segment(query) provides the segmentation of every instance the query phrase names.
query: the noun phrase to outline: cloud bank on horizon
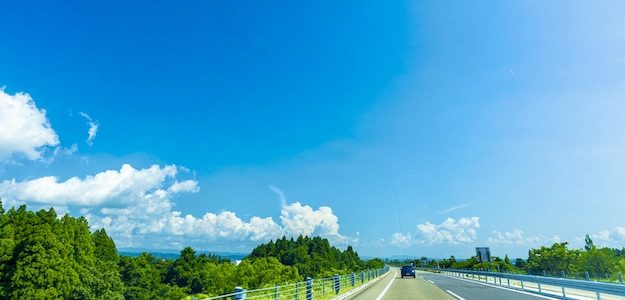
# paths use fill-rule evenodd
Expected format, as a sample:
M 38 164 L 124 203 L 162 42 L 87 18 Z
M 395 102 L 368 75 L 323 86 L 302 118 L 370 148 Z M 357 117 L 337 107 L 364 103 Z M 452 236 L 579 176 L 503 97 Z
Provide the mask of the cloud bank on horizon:
M 278 187 L 270 186 L 271 191 L 279 195 L 281 207 L 279 224 L 270 217 L 252 217 L 245 221 L 231 211 L 215 213 L 208 212 L 200 216 L 184 215 L 179 211 L 174 210 L 175 203 L 173 199 L 182 194 L 198 192 L 200 188 L 197 179 L 179 180 L 182 168 L 175 165 L 154 165 L 139 170 L 128 164 L 123 164 L 119 170 L 107 170 L 80 178 L 76 176 L 63 180 L 53 175 L 19 181 L 13 178 L 0 181 L 0 198 L 5 206 L 12 207 L 27 204 L 36 208 L 54 207 L 59 214 L 79 212 L 89 220 L 92 229 L 105 228 L 115 240 L 119 247 L 143 247 L 166 246 L 150 242 L 164 237 L 168 241 L 174 240 L 172 246 L 179 247 L 188 243 L 204 244 L 216 241 L 247 242 L 248 246 L 285 236 L 309 235 L 322 236 L 339 245 L 358 241 L 343 235 L 339 231 L 339 220 L 330 207 L 322 206 L 317 209 L 299 202 L 288 203 L 283 193 Z M 37 107 L 31 96 L 25 93 L 8 94 L 2 89 L 0 93 L 0 145 L 0 162 L 5 163 L 13 162 L 21 156 L 30 160 L 44 160 L 46 149 L 60 145 L 58 136 L 46 116 L 46 111 Z M 79 113 L 88 120 L 89 127 L 87 143 L 91 145 L 99 126 L 86 113 Z
M 117 170 L 113 169 L 82 177 L 74 176 L 66 179 L 50 176 L 21 180 L 7 179 L 0 181 L 0 196 L 5 206 L 12 207 L 27 203 L 31 208 L 53 207 L 60 213 L 79 213 L 85 216 L 93 229 L 105 228 L 115 240 L 118 247 L 179 248 L 185 245 L 205 247 L 211 244 L 244 245 L 243 249 L 248 249 L 256 244 L 285 236 L 305 235 L 326 237 L 335 245 L 359 244 L 361 236 L 350 237 L 340 233 L 339 218 L 328 205 L 317 208 L 298 202 L 289 203 L 284 192 L 272 184 L 268 189 L 276 194 L 280 203 L 279 222 L 270 217 L 253 216 L 244 220 L 233 211 L 207 212 L 201 215 L 184 214 L 175 209 L 176 200 L 187 194 L 197 193 L 200 189 L 199 182 L 195 179 L 186 178 L 189 172 L 187 168 L 171 165 L 162 166 L 155 164 L 146 168 L 138 169 L 129 164 L 124 164 Z M 34 100 L 26 93 L 8 94 L 0 89 L 0 146 L 0 162 L 9 165 L 22 159 L 46 162 L 47 156 L 55 156 L 60 146 L 59 138 L 46 117 L 46 110 L 37 107 Z M 402 250 L 415 245 L 447 244 L 455 245 L 479 242 L 480 217 L 473 216 L 456 219 L 449 217 L 437 225 L 429 222 L 417 224 L 413 231 L 392 233 L 387 243 Z M 495 245 L 537 246 L 558 241 L 560 237 L 528 236 L 521 230 L 516 228 L 509 231 L 493 231 L 487 239 L 488 243 Z M 619 227 L 592 234 L 596 242 L 608 245 L 617 245 L 625 243 L 625 227 Z M 88 143 L 93 142 L 98 126 L 85 113 L 90 125 Z M 384 238 L 374 242 L 364 241 L 363 245 L 384 243 Z M 454 211 L 467 206 L 462 204 L 447 211 Z

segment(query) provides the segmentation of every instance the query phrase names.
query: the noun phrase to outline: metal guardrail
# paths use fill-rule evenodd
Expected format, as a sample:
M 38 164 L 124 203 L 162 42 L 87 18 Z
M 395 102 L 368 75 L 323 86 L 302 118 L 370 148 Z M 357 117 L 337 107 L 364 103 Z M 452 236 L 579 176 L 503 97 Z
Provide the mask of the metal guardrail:
M 561 288 L 561 297 L 567 298 L 567 289 L 581 290 L 595 294 L 597 299 L 601 299 L 601 294 L 606 294 L 618 296 L 625 296 L 625 285 L 621 284 L 561 278 L 506 273 L 479 271 L 451 269 L 425 269 L 428 271 L 433 271 L 457 277 L 474 279 L 477 275 L 477 280 L 481 280 L 481 276 L 484 276 L 487 282 L 489 277 L 493 278 L 493 283 L 497 285 L 497 279 L 499 279 L 498 285 L 506 286 L 502 283 L 502 279 L 506 279 L 507 286 L 512 287 L 509 280 L 520 281 L 520 289 L 527 290 L 527 285 L 523 283 L 533 283 L 537 285 L 538 293 L 554 296 L 552 293 L 544 293 L 541 285 L 555 286 Z
M 226 299 L 239 300 L 248 299 L 279 300 L 283 299 L 296 300 L 302 299 L 311 300 L 319 298 L 326 299 L 330 299 L 340 294 L 365 283 L 380 277 L 388 272 L 390 268 L 386 266 L 379 269 L 373 269 L 352 273 L 323 278 L 314 279 L 308 278 L 304 281 L 283 285 L 279 285 L 259 289 L 247 290 L 241 287 L 236 287 L 233 293 L 202 299 L 203 300 L 218 300 Z

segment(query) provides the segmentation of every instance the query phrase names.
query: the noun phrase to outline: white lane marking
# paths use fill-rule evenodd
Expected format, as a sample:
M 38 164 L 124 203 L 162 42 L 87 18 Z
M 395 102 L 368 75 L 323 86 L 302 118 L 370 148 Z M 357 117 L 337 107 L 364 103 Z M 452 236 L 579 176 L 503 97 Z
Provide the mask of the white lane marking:
M 352 297 L 350 296 L 356 295 L 365 289 L 372 285 L 376 283 L 390 274 L 390 272 L 388 272 L 383 275 L 382 276 L 372 280 L 360 286 L 333 299 L 334 300 L 342 300 L 347 299 Z
M 433 284 L 435 284 L 433 281 L 428 279 L 427 281 L 428 281 Z
M 533 296 L 539 298 L 551 300 L 558 300 L 558 298 L 555 298 L 537 294 L 529 292 L 517 290 L 515 289 L 498 286 L 496 286 L 492 284 L 488 284 L 471 280 L 459 278 L 452 276 L 440 274 L 436 275 L 443 276 L 455 279 L 482 285 L 489 287 L 496 288 L 509 291 L 523 294 Z
M 465 299 L 456 294 L 449 290 L 446 290 L 447 292 L 459 300 L 465 300 Z
M 377 300 L 381 300 L 384 296 L 390 287 L 396 277 L 397 273 L 398 272 L 394 271 L 394 274 L 389 283 L 385 288 L 378 296 L 376 299 Z

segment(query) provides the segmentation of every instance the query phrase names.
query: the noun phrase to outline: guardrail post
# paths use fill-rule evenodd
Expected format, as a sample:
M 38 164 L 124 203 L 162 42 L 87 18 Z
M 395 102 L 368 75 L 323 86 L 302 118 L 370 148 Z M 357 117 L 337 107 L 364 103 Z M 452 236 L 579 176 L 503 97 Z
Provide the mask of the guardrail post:
M 540 282 L 536 283 L 538 284 L 538 292 L 541 293 L 542 293 L 542 290 Z
M 325 279 L 321 279 L 322 293 L 322 295 L 325 295 L 325 281 L 326 281 Z
M 565 288 L 563 285 L 561 288 L 562 292 L 562 295 L 565 299 L 566 297 Z
M 295 294 L 294 299 L 298 300 L 299 298 L 299 282 L 296 282 L 295 287 Z
M 235 291 L 234 298 L 236 300 L 245 300 L 246 298 L 246 292 L 244 288 L 240 287 L 235 287 Z
M 619 281 L 622 285 L 624 283 L 623 278 L 623 277 L 622 273 L 619 273 L 618 276 Z
M 355 275 L 352 271 L 351 276 L 351 282 L 352 288 L 355 284 Z
M 274 293 L 274 300 L 278 300 L 279 298 L 279 287 L 276 283 Z
M 361 271 L 360 273 L 360 277 L 361 283 L 364 283 L 364 271 Z
M 561 276 L 562 278 L 566 278 L 565 272 L 563 271 L 561 271 Z
M 585 271 L 585 278 L 586 280 L 590 280 L 589 272 L 587 271 Z
M 336 294 L 338 294 L 340 290 L 340 275 L 336 274 L 338 275 L 335 275 L 334 280 L 334 289 Z
M 313 300 L 313 294 L 312 292 L 313 282 L 312 278 L 308 277 L 306 279 L 306 300 Z
M 543 270 L 543 276 L 546 277 L 547 275 L 546 270 Z

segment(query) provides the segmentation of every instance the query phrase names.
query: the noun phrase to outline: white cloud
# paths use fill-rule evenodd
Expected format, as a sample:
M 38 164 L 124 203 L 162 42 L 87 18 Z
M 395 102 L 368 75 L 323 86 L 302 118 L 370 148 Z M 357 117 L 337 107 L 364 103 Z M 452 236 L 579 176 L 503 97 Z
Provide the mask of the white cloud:
M 436 244 L 441 243 L 449 243 L 454 244 L 474 242 L 477 238 L 477 230 L 480 226 L 479 221 L 479 217 L 472 217 L 468 218 L 461 218 L 457 220 L 452 218 L 448 218 L 440 224 L 436 225 L 429 222 L 417 225 L 417 234 L 416 241 L 420 243 Z
M 284 229 L 286 235 L 295 236 L 301 235 L 310 236 L 323 236 L 328 238 L 335 242 L 344 242 L 346 238 L 339 233 L 338 217 L 334 215 L 332 209 L 326 206 L 322 206 L 315 210 L 309 206 L 296 202 L 282 207 L 280 219 L 281 219 Z
M 625 227 L 616 227 L 615 229 L 602 231 L 595 234 L 591 235 L 591 237 L 596 245 L 600 246 L 611 247 L 619 247 L 617 248 L 625 247 Z
M 468 218 L 461 218 L 457 220 L 452 218 L 448 218 L 440 224 L 433 224 L 429 222 L 417 225 L 417 229 L 415 234 L 397 232 L 392 235 L 390 241 L 391 245 L 402 248 L 408 247 L 414 244 L 439 244 L 443 243 L 452 244 L 460 244 L 473 242 L 477 240 L 477 230 L 480 226 L 479 221 L 479 217 L 472 217 Z
M 498 231 L 493 231 L 492 236 L 488 238 L 488 243 L 495 244 L 503 244 L 523 246 L 538 246 L 558 242 L 559 238 L 556 236 L 549 238 L 542 236 L 526 236 L 522 230 L 518 229 L 512 229 L 514 230 L 502 232 Z
M 238 217 L 233 212 L 227 211 L 217 214 L 211 213 L 207 213 L 200 218 L 189 215 L 181 216 L 180 211 L 173 211 L 149 226 L 142 228 L 142 233 L 161 232 L 174 235 L 193 237 L 205 237 L 211 239 L 225 238 L 229 239 L 242 240 L 262 241 L 272 239 L 276 239 L 282 235 L 282 229 L 275 223 L 271 217 L 266 218 L 252 217 L 249 222 L 245 222 Z
M 93 142 L 96 137 L 99 126 L 99 122 L 92 120 L 92 119 L 89 115 L 83 112 L 79 112 L 79 114 L 87 120 L 87 123 L 89 127 L 88 132 L 88 137 L 86 141 L 86 142 L 89 146 L 93 146 Z
M 286 206 L 286 197 L 283 191 L 279 188 L 273 185 L 268 186 L 270 187 L 271 191 L 278 195 L 280 200 L 281 206 L 282 207 Z
M 51 205 L 75 205 L 84 207 L 110 205 L 130 205 L 139 202 L 168 202 L 167 198 L 170 194 L 178 191 L 166 191 L 162 189 L 166 179 L 175 177 L 177 170 L 176 165 L 161 167 L 155 164 L 149 168 L 138 170 L 125 163 L 120 170 L 109 170 L 99 173 L 94 176 L 87 176 L 83 179 L 77 177 L 73 177 L 61 182 L 57 177 L 50 176 L 19 182 L 13 179 L 0 182 L 0 194 L 5 197 L 24 202 Z M 178 183 L 174 183 L 173 188 Z
M 184 180 L 186 181 L 179 182 L 177 181 L 168 188 L 168 191 L 173 193 L 188 192 L 198 192 L 199 190 L 198 182 L 194 180 Z
M 441 214 L 447 214 L 451 212 L 465 208 L 469 206 L 471 204 L 469 203 L 464 203 L 466 204 L 462 204 L 451 207 L 446 209 L 441 212 Z
M 21 155 L 30 160 L 42 159 L 42 151 L 45 147 L 59 145 L 59 139 L 56 133 L 52 128 L 49 121 L 46 117 L 46 110 L 38 108 L 30 95 L 23 93 L 17 93 L 13 95 L 7 94 L 2 87 L 0 90 L 0 162 L 9 161 L 14 155 Z
M 316 209 L 298 202 L 282 205 L 280 219 L 282 224 L 278 224 L 270 217 L 252 217 L 248 220 L 243 220 L 230 210 L 217 213 L 208 212 L 201 216 L 196 216 L 173 210 L 174 204 L 171 198 L 180 193 L 193 193 L 199 191 L 198 181 L 192 180 L 177 180 L 179 167 L 154 165 L 144 169 L 136 169 L 125 163 L 119 170 L 108 170 L 83 178 L 73 177 L 63 181 L 51 176 L 22 181 L 8 180 L 0 182 L 0 196 L 9 207 L 25 203 L 35 207 L 54 206 L 67 212 L 67 207 L 75 208 L 85 215 L 93 229 L 106 228 L 120 247 L 155 245 L 155 241 L 166 240 L 176 243 L 188 244 L 194 240 L 205 244 L 209 242 L 249 242 L 268 241 L 282 236 L 317 235 L 325 237 L 335 243 L 358 242 L 339 233 L 338 217 L 334 215 L 330 207 L 323 206 Z
M 409 247 L 413 242 L 412 238 L 410 234 L 411 233 L 405 234 L 399 232 L 395 232 L 391 237 L 391 242 L 390 240 L 391 245 L 396 246 L 394 247 L 404 248 Z

